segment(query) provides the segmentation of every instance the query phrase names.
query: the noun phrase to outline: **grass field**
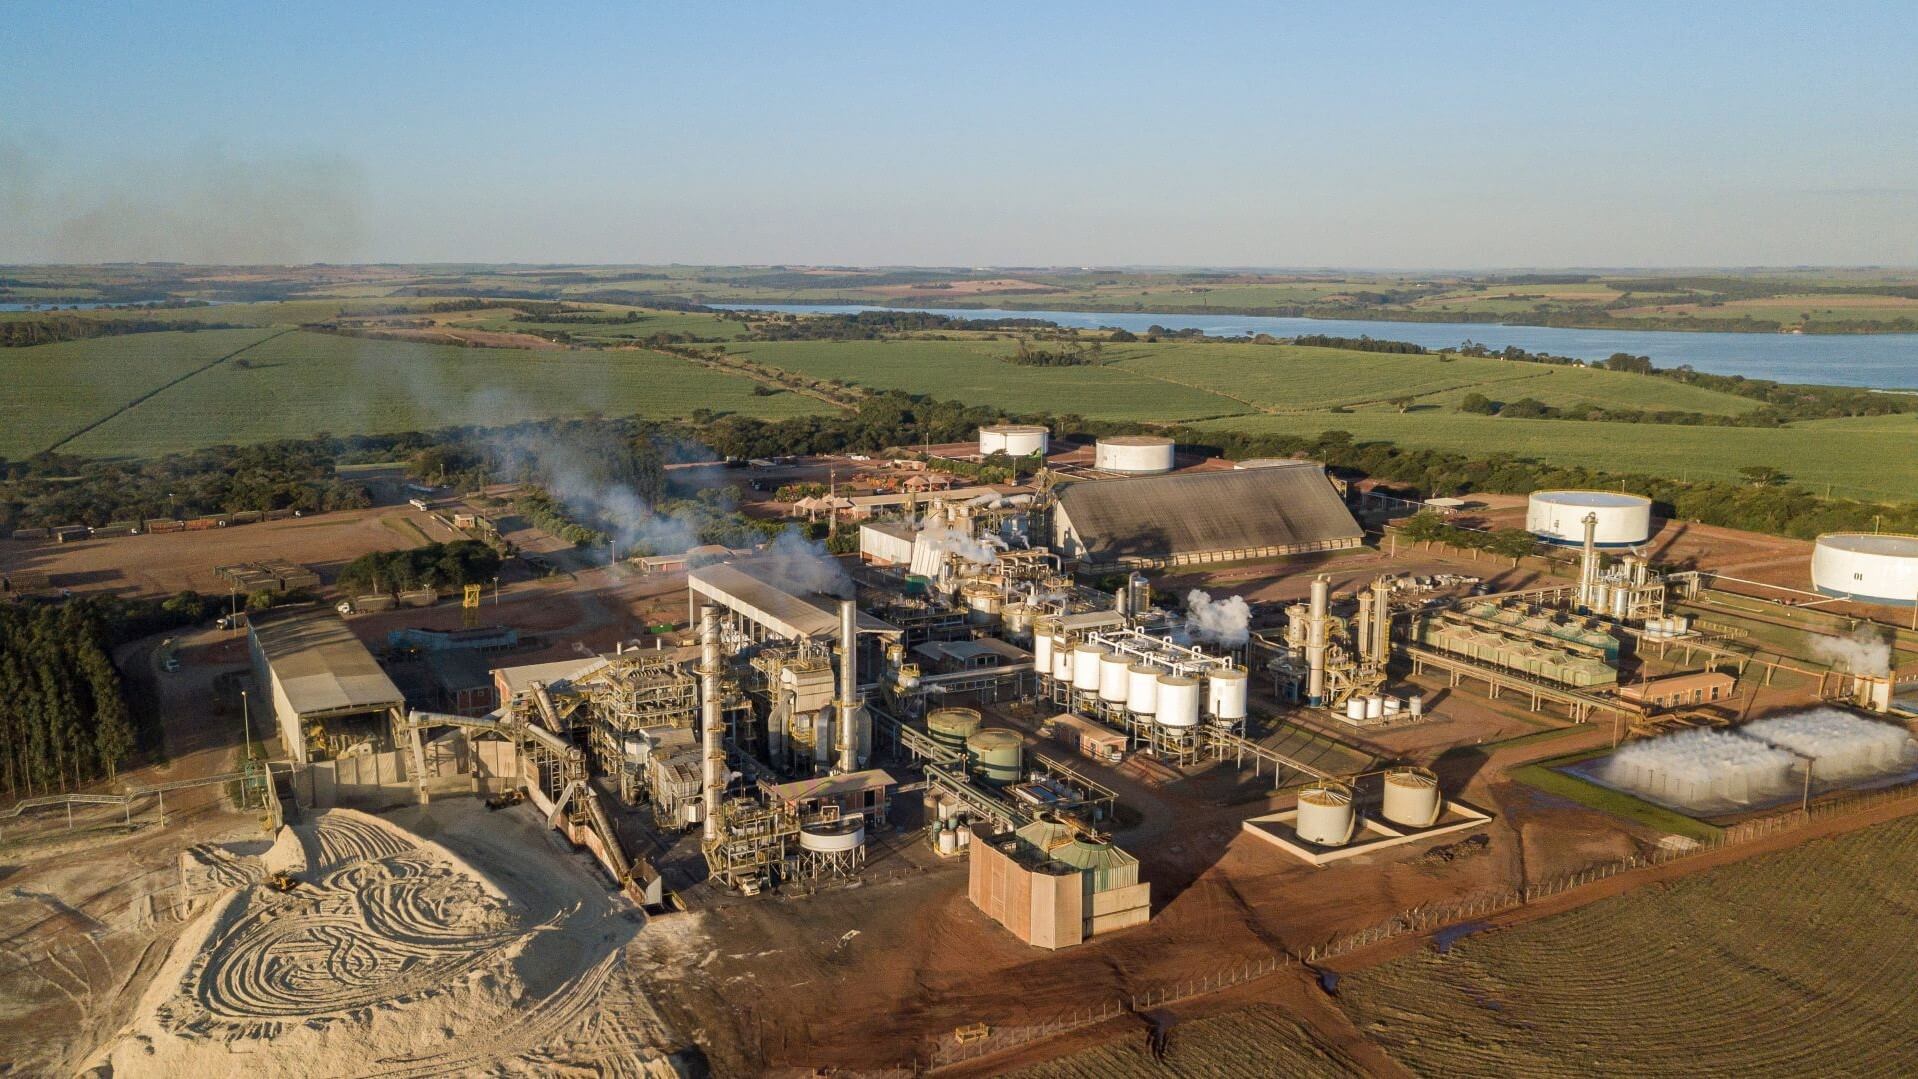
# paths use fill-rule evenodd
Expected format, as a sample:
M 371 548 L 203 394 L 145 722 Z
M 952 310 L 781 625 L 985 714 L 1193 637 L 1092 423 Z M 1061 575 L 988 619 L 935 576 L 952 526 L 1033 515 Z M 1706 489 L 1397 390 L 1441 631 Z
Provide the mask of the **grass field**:
M 221 442 L 251 442 L 324 433 L 378 433 L 460 424 L 498 425 L 528 419 L 595 413 L 660 418 L 683 417 L 700 408 L 776 417 L 823 412 L 827 405 L 789 392 L 761 398 L 751 393 L 757 383 L 648 351 L 610 353 L 466 348 L 356 339 L 295 331 L 242 354 L 246 367 L 230 361 L 173 387 L 101 425 L 66 447 L 73 452 L 105 456 L 151 454 Z M 95 361 L 112 368 L 117 348 L 155 335 L 137 335 L 78 343 L 105 358 Z M 89 404 L 86 419 L 95 418 L 135 393 Z M 65 345 L 7 351 L 36 353 Z
M 1037 367 L 1016 365 L 1001 359 L 1015 350 L 1012 341 L 951 341 L 907 340 L 878 342 L 754 342 L 729 346 L 730 351 L 773 366 L 819 378 L 841 378 L 876 389 L 898 388 L 935 397 L 1001 407 L 1013 411 L 1051 411 L 1104 419 L 1166 422 L 1246 412 L 1253 407 L 1246 402 L 1167 381 L 1118 366 Z
M 1911 921 L 1918 904 L 1918 819 L 1909 818 L 1631 893 L 1531 924 L 1466 938 L 1444 955 L 1424 952 L 1343 977 L 1338 999 L 1358 1028 L 1414 1073 L 1431 1075 L 1636 1076 L 1910 1074 L 1912 1032 L 1918 1029 L 1918 997 L 1911 992 L 1910 972 L 1918 967 L 1918 938 Z
M 21 457 L 43 450 L 87 423 L 107 415 L 131 400 L 234 351 L 269 336 L 266 330 L 210 330 L 193 332 L 141 334 L 0 350 L 0 456 Z

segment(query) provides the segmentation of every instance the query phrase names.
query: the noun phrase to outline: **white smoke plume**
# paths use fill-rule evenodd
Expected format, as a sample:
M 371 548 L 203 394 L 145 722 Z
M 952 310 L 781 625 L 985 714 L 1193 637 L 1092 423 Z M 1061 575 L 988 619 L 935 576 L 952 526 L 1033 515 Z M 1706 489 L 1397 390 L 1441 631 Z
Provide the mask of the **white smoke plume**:
M 1216 601 L 1204 590 L 1193 589 L 1186 594 L 1185 632 L 1194 640 L 1211 642 L 1227 647 L 1237 647 L 1246 644 L 1249 639 L 1250 607 L 1242 596 L 1230 596 Z
M 1884 675 L 1889 673 L 1892 650 L 1889 643 L 1875 635 L 1870 629 L 1862 627 L 1850 637 L 1835 637 L 1813 636 L 1810 644 L 1813 654 L 1836 667 L 1861 675 Z
M 952 553 L 968 563 L 983 566 L 997 562 L 999 550 L 1004 548 L 1004 540 L 989 535 L 981 539 L 975 539 L 961 530 L 949 526 L 937 518 L 928 520 L 919 533 L 932 549 L 944 553 Z
M 757 575 L 794 594 L 816 593 L 846 598 L 855 596 L 854 583 L 841 564 L 828 553 L 822 543 L 807 540 L 795 530 L 781 532 L 753 561 Z

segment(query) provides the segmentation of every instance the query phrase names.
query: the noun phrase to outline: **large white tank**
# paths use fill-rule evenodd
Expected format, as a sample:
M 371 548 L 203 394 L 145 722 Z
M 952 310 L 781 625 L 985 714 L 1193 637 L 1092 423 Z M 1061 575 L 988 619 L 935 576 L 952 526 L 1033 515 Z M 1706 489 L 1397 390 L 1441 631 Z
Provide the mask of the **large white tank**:
M 996 452 L 1002 452 L 1014 457 L 1022 457 L 1037 453 L 1042 455 L 1047 452 L 1049 445 L 1049 433 L 1047 427 L 1036 425 L 1008 424 L 998 424 L 979 428 L 979 452 L 983 457 Z
M 1597 517 L 1595 541 L 1599 548 L 1626 548 L 1646 543 L 1651 533 L 1651 500 L 1642 496 L 1619 492 L 1571 490 L 1535 491 L 1528 499 L 1526 528 L 1546 543 L 1569 546 L 1582 546 L 1584 541 L 1584 518 L 1589 514 Z
M 799 837 L 800 846 L 804 850 L 821 853 L 843 853 L 855 850 L 865 842 L 864 817 L 854 816 L 826 823 L 809 824 L 802 827 Z
M 1099 690 L 1101 677 L 1101 660 L 1110 653 L 1105 647 L 1089 643 L 1081 643 L 1073 650 L 1073 683 L 1075 689 L 1089 693 Z
M 1033 640 L 1033 650 L 1034 670 L 1043 675 L 1050 674 L 1053 669 L 1054 641 L 1050 628 L 1047 627 L 1035 632 Z
M 1303 788 L 1299 795 L 1294 826 L 1298 838 L 1318 846 L 1339 847 L 1349 842 L 1356 828 L 1357 821 L 1350 788 L 1333 781 L 1324 781 Z
M 1207 711 L 1217 720 L 1233 722 L 1246 718 L 1249 681 L 1248 671 L 1237 666 L 1211 670 L 1207 675 Z
M 1098 439 L 1095 445 L 1094 467 L 1100 470 L 1133 474 L 1152 474 L 1172 471 L 1175 463 L 1175 444 L 1173 440 L 1158 436 L 1112 436 Z
M 1056 681 L 1071 683 L 1075 672 L 1075 650 L 1062 639 L 1055 640 L 1053 653 L 1052 672 Z
M 1160 669 L 1149 664 L 1134 664 L 1127 668 L 1128 682 L 1127 709 L 1134 714 L 1148 716 L 1154 715 L 1157 709 L 1158 681 L 1161 674 Z
M 1129 661 L 1125 655 L 1108 653 L 1100 658 L 1098 691 L 1101 701 L 1113 704 L 1122 704 L 1127 701 L 1129 693 L 1128 667 Z
M 1189 728 L 1198 725 L 1200 709 L 1200 685 L 1196 678 L 1177 675 L 1164 675 L 1159 678 L 1156 699 L 1156 722 L 1163 726 L 1175 728 Z
M 1431 771 L 1417 767 L 1401 767 L 1388 770 L 1385 775 L 1382 815 L 1390 822 L 1416 828 L 1431 827 L 1438 819 L 1441 809 L 1441 800 L 1437 778 Z
M 1821 536 L 1816 541 L 1812 558 L 1812 581 L 1815 589 L 1825 595 L 1851 598 L 1867 602 L 1908 607 L 1918 602 L 1918 536 L 1899 534 L 1834 533 Z

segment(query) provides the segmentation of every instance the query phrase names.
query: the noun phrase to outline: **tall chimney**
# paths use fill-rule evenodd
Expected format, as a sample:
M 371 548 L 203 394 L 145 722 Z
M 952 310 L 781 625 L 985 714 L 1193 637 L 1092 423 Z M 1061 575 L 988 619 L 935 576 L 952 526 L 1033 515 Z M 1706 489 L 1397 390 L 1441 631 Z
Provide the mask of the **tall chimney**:
M 1391 650 L 1391 581 L 1383 576 L 1374 580 L 1372 585 L 1373 603 L 1373 626 L 1375 634 L 1372 647 L 1372 660 L 1382 667 L 1389 662 Z
M 1329 611 L 1329 579 L 1322 575 L 1311 581 L 1310 612 L 1308 617 L 1306 653 L 1309 668 L 1307 692 L 1308 703 L 1317 706 L 1323 704 L 1325 693 L 1326 658 Z
M 703 813 L 703 838 L 709 842 L 718 838 L 717 812 L 724 784 L 725 763 L 721 739 L 720 692 L 721 663 L 717 605 L 707 604 L 700 608 L 701 665 L 699 669 L 701 710 Z
M 1358 596 L 1358 606 L 1353 637 L 1359 660 L 1366 661 L 1372 657 L 1375 635 L 1373 627 L 1374 613 L 1374 602 L 1372 594 L 1368 591 L 1361 591 Z
M 1584 531 L 1577 599 L 1578 606 L 1588 610 L 1594 605 L 1598 571 L 1598 562 L 1595 537 L 1598 519 L 1595 513 L 1588 513 L 1583 519 Z
M 857 713 L 859 708 L 857 698 L 857 614 L 855 602 L 849 599 L 840 602 L 840 697 L 837 708 L 838 759 L 836 771 L 846 773 L 857 770 Z

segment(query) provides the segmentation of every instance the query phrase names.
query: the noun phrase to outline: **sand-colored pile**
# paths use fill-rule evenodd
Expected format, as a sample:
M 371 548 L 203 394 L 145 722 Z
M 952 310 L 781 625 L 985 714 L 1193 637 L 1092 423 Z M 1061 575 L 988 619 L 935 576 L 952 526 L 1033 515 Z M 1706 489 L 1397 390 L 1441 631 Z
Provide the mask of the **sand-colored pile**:
M 478 1070 L 532 1073 L 576 1057 L 585 1062 L 607 1055 L 609 1034 L 589 1014 L 640 923 L 542 830 L 513 814 L 489 814 L 464 800 L 410 812 L 414 828 L 462 837 L 443 845 L 368 814 L 336 809 L 283 832 L 264 860 L 295 872 L 302 884 L 286 895 L 249 880 L 237 885 L 183 934 L 125 1030 L 100 1059 L 116 1075 L 230 1074 L 237 1068 L 264 1075 L 432 1074 Z M 632 1071 L 672 1072 L 647 1045 L 648 1023 L 612 1031 Z M 448 848 L 456 845 L 499 876 L 498 882 Z

